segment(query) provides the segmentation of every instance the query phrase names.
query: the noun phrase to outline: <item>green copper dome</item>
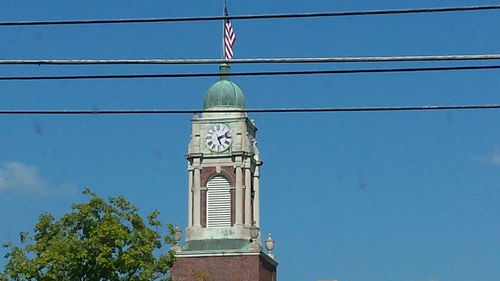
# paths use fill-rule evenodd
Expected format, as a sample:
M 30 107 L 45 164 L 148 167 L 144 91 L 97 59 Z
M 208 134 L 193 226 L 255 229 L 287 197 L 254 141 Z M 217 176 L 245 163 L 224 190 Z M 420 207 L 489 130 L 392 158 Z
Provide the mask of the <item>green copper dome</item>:
M 238 108 L 245 109 L 245 99 L 244 94 L 240 87 L 236 84 L 228 79 L 228 75 L 223 75 L 229 72 L 229 66 L 226 64 L 220 66 L 221 75 L 220 80 L 213 84 L 209 89 L 205 95 L 204 102 L 204 109 L 208 109 L 214 107 L 225 107 Z

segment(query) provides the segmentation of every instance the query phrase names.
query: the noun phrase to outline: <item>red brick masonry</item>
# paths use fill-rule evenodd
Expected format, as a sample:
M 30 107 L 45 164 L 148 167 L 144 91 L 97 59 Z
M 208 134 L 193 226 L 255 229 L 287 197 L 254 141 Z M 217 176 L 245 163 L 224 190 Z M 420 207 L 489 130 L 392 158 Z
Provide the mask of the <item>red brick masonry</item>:
M 171 276 L 174 281 L 276 281 L 276 266 L 260 255 L 240 255 L 236 256 L 217 256 L 195 257 L 178 257 L 171 271 Z

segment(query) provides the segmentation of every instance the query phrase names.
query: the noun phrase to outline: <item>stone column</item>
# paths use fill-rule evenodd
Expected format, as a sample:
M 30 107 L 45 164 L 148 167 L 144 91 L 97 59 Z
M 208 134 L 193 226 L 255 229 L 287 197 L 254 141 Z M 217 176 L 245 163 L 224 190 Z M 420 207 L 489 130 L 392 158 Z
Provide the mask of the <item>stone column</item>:
M 194 171 L 194 177 L 193 181 L 194 187 L 193 185 L 194 192 L 193 196 L 194 198 L 193 202 L 194 206 L 193 210 L 194 214 L 193 217 L 194 223 L 193 221 L 193 226 L 197 227 L 201 227 L 201 223 L 200 219 L 201 215 L 201 202 L 200 177 L 200 168 L 195 168 Z
M 254 215 L 254 220 L 257 227 L 260 227 L 260 178 L 259 180 L 260 174 L 259 168 L 258 165 L 255 169 L 253 180 L 254 182 L 253 189 L 254 187 L 254 198 L 253 205 L 254 211 L 253 209 Z
M 243 198 L 242 177 L 242 167 L 237 165 L 236 170 L 236 183 L 235 210 L 235 217 L 236 215 L 235 221 L 235 225 L 242 225 L 243 216 L 243 202 Z
M 251 183 L 252 179 L 251 176 L 251 172 L 249 168 L 246 168 L 245 171 L 245 226 L 249 227 L 253 224 L 252 220 L 251 199 Z
M 188 227 L 191 227 L 193 224 L 193 180 L 193 172 L 192 170 L 188 170 Z

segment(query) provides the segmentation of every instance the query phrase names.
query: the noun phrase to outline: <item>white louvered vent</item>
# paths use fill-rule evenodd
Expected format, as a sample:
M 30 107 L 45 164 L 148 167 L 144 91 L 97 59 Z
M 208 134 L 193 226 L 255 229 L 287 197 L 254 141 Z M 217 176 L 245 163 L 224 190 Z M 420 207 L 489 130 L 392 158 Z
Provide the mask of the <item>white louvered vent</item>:
M 230 184 L 228 180 L 222 176 L 214 176 L 207 184 L 207 227 L 231 227 L 231 205 Z

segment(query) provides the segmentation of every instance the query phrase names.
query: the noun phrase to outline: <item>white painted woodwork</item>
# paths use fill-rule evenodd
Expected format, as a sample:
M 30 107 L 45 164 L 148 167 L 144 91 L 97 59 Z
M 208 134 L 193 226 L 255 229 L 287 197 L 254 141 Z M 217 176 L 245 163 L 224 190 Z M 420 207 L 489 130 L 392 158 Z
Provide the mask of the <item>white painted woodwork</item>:
M 193 178 L 194 186 L 194 204 L 193 213 L 194 211 L 193 220 L 194 220 L 193 225 L 196 227 L 201 227 L 201 214 L 200 216 L 201 208 L 201 204 L 200 183 L 200 169 L 195 167 L 194 172 L 194 180 Z
M 188 226 L 192 226 L 193 224 L 193 180 L 193 173 L 190 169 L 188 172 Z
M 254 200 L 253 204 L 254 210 L 254 217 L 255 223 L 257 227 L 260 227 L 260 199 L 259 201 L 260 195 L 260 190 L 259 167 L 256 167 L 253 180 L 254 180 Z
M 236 167 L 236 181 L 235 210 L 235 224 L 239 226 L 240 225 L 242 225 L 243 221 L 243 197 L 242 176 L 242 168 L 243 167 L 240 166 Z
M 252 220 L 251 198 L 251 180 L 252 180 L 251 176 L 251 172 L 249 168 L 246 168 L 245 171 L 245 224 L 247 227 L 251 227 L 253 223 Z

